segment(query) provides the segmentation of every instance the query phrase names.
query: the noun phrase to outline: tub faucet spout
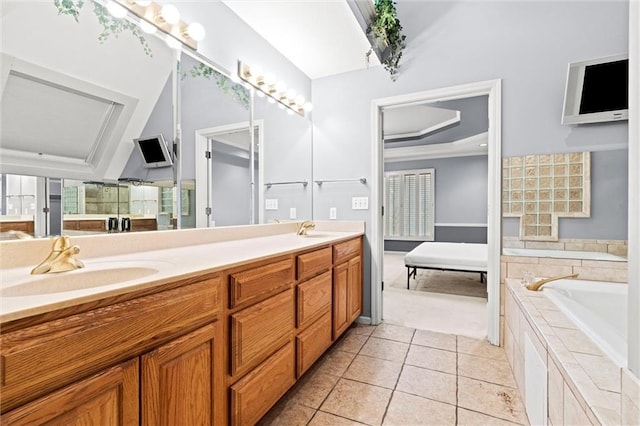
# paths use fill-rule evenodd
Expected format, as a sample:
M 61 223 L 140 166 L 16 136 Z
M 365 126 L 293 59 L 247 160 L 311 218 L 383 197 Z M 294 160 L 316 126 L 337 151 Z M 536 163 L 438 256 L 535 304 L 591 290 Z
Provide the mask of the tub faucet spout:
M 539 280 L 533 283 L 530 283 L 526 285 L 526 289 L 533 291 L 538 291 L 546 284 L 550 282 L 562 279 L 575 278 L 577 278 L 579 274 L 575 273 L 576 274 L 571 274 L 567 275 L 552 277 Z

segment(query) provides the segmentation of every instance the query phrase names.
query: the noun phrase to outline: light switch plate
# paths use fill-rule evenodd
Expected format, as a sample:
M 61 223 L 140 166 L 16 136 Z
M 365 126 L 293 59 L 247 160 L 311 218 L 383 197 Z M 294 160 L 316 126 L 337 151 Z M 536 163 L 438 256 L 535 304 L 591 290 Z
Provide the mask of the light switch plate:
M 352 197 L 352 210 L 368 210 L 368 197 Z
M 296 219 L 296 209 L 297 208 L 294 207 L 290 208 L 290 219 Z
M 278 199 L 265 199 L 265 210 L 278 210 Z
M 336 207 L 331 207 L 330 209 L 329 216 L 331 220 L 336 220 L 337 218 L 337 211 Z

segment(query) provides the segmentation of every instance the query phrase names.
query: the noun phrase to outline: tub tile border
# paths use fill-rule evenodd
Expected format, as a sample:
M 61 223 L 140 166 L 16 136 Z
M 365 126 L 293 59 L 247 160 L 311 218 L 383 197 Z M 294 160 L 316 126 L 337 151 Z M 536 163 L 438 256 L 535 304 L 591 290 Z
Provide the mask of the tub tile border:
M 567 346 L 557 331 L 566 331 L 571 329 L 551 326 L 545 316 L 546 312 L 553 313 L 553 321 L 557 321 L 560 316 L 565 316 L 567 322 L 572 322 L 554 304 L 552 308 L 539 298 L 547 299 L 543 293 L 531 292 L 525 289 L 518 279 L 509 278 L 505 281 L 507 289 L 531 329 L 547 351 L 549 356 L 559 371 L 562 377 L 584 411 L 591 421 L 596 424 L 620 424 L 621 418 L 621 392 L 600 389 L 594 380 L 598 373 L 594 371 L 591 375 L 578 361 L 571 350 Z M 587 336 L 580 332 L 577 336 L 588 345 L 593 345 L 594 349 L 587 352 L 590 355 L 600 356 L 610 364 L 608 368 L 612 367 L 620 371 L 625 370 L 615 365 L 604 353 L 603 354 Z M 511 331 L 510 323 L 515 319 L 510 316 L 511 312 L 505 309 L 505 316 L 509 317 L 506 322 Z M 523 334 L 524 328 L 520 323 L 518 332 Z M 514 344 L 519 345 L 518 337 L 514 336 Z M 517 350 L 515 346 L 514 355 Z M 576 352 L 581 354 L 586 352 Z

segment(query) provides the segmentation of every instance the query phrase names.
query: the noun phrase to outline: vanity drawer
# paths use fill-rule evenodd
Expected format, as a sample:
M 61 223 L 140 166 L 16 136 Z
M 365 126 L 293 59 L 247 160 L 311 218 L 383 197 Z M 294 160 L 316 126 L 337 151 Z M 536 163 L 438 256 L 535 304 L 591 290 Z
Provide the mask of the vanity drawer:
M 244 373 L 266 359 L 270 355 L 290 337 L 295 325 L 295 310 L 293 289 L 288 290 L 243 310 L 231 315 L 231 375 L 235 376 Z
M 303 329 L 309 325 L 320 315 L 325 311 L 330 310 L 332 299 L 332 271 L 328 271 L 317 277 L 311 279 L 297 286 L 297 325 L 298 329 Z
M 276 294 L 285 289 L 290 287 L 293 281 L 294 269 L 293 259 L 288 258 L 283 260 L 278 261 L 258 266 L 239 272 L 230 275 L 230 308 L 233 308 L 257 302 L 273 294 Z
M 300 281 L 311 277 L 323 271 L 330 269 L 332 265 L 332 251 L 330 246 L 322 249 L 300 255 L 297 258 L 297 279 Z
M 348 260 L 356 255 L 360 254 L 361 250 L 361 238 L 356 238 L 345 242 L 339 243 L 333 246 L 333 263 L 336 265 Z
M 134 357 L 182 334 L 187 330 L 214 320 L 221 306 L 220 295 L 220 276 L 189 285 L 130 300 L 0 335 L 0 377 L 3 412 L 104 369 L 115 363 Z
M 331 311 L 328 311 L 307 329 L 299 334 L 296 338 L 297 367 L 296 370 L 298 379 L 315 362 L 332 343 L 332 316 Z
M 253 425 L 266 413 L 295 382 L 294 349 L 293 344 L 290 340 L 286 345 L 279 350 L 263 363 L 248 374 L 230 388 L 231 405 L 231 425 Z

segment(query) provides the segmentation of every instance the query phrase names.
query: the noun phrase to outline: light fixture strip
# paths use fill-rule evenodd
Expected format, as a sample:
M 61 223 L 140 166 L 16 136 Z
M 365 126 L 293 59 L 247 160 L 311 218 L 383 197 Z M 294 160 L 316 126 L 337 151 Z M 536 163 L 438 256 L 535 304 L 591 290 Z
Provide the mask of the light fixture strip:
M 152 1 L 148 6 L 141 6 L 133 0 L 111 0 L 125 8 L 136 16 L 141 20 L 146 22 L 154 26 L 167 35 L 175 39 L 193 49 L 197 51 L 197 41 L 190 37 L 187 31 L 188 25 L 181 20 L 175 24 L 168 24 L 161 16 L 162 5 Z
M 258 91 L 262 93 L 289 110 L 304 117 L 306 112 L 310 110 L 311 104 L 307 103 L 303 105 L 297 104 L 297 98 L 294 91 L 293 96 L 286 95 L 290 91 L 285 87 L 279 87 L 283 83 L 276 83 L 272 81 L 268 82 L 268 79 L 260 72 L 252 71 L 252 67 L 242 61 L 238 61 L 238 75 L 240 79 L 253 87 Z

